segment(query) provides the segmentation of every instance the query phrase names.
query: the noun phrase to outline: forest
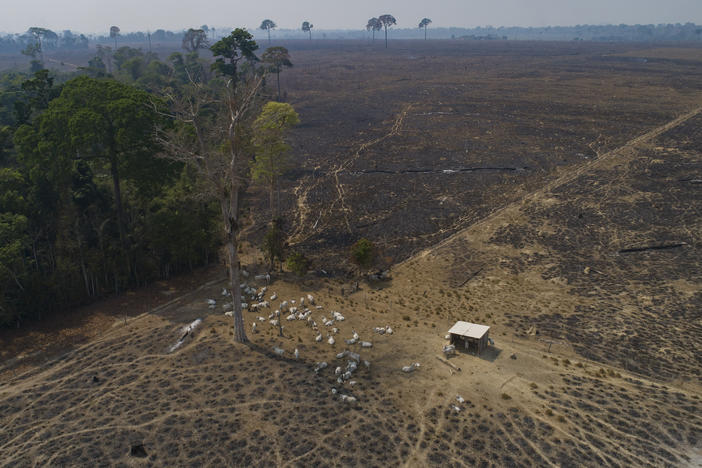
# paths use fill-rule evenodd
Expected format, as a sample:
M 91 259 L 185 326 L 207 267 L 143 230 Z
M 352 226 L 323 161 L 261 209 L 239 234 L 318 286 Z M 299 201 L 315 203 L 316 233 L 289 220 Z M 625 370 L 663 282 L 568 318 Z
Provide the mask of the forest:
M 183 41 L 185 53 L 175 52 L 163 61 L 155 54 L 124 46 L 113 51 L 99 46 L 88 66 L 69 74 L 57 74 L 45 68 L 41 43 L 32 52 L 31 73 L 12 71 L 0 75 L 0 325 L 18 327 L 27 319 L 36 320 L 88 302 L 182 272 L 215 260 L 222 245 L 222 216 L 227 224 L 227 233 L 234 241 L 238 230 L 239 194 L 244 192 L 252 177 L 274 188 L 278 160 L 288 149 L 281 136 L 286 128 L 296 123 L 297 115 L 287 103 L 272 108 L 264 103 L 276 99 L 265 87 L 267 75 L 291 64 L 286 48 L 274 47 L 257 56 L 258 45 L 247 31 L 238 29 L 211 46 L 214 62 L 201 59 L 198 53 L 210 47 L 201 29 L 192 31 Z M 252 138 L 254 125 L 260 138 Z

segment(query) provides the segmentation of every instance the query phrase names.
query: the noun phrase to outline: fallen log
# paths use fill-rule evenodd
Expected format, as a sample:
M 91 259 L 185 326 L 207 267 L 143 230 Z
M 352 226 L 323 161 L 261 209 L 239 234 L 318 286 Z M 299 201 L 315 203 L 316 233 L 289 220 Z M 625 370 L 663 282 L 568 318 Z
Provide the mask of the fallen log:
M 484 268 L 484 265 L 483 265 L 476 271 L 467 277 L 458 287 L 462 287 L 468 282 L 475 277 L 480 273 L 481 273 Z
M 168 352 L 170 353 L 174 351 L 180 347 L 184 342 L 185 338 L 189 335 L 202 323 L 202 319 L 199 318 L 194 321 L 188 325 L 182 328 L 181 331 L 182 335 L 176 343 L 170 347 Z
M 448 361 L 438 356 L 436 356 L 437 359 L 443 363 L 456 370 L 457 371 L 461 371 L 461 368 L 456 366 Z
M 637 247 L 627 248 L 619 250 L 619 253 L 627 253 L 642 252 L 652 250 L 665 250 L 678 248 L 688 245 L 684 242 L 680 242 L 682 243 L 664 244 L 647 246 L 641 247 Z

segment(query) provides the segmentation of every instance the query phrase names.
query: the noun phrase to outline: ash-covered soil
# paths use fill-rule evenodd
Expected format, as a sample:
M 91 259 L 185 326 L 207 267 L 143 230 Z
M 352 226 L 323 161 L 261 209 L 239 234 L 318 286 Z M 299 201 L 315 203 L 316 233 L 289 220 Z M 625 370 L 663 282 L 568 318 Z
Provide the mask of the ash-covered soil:
M 393 264 L 437 242 L 536 189 L 561 172 L 571 170 L 688 111 L 699 100 L 702 83 L 702 60 L 661 60 L 658 48 L 651 60 L 641 60 L 647 51 L 638 45 L 452 41 L 396 42 L 386 52 L 368 44 L 341 42 L 314 47 L 292 42 L 288 44 L 296 67 L 285 71 L 281 79 L 288 100 L 299 111 L 302 123 L 291 133 L 293 167 L 282 183 L 281 204 L 293 247 L 315 258 L 316 266 L 328 270 L 346 269 L 349 246 L 361 237 L 369 238 L 382 249 L 383 264 Z M 254 202 L 254 217 L 264 225 L 268 215 L 267 197 L 262 193 L 259 202 Z M 264 231 L 259 229 L 251 238 L 256 243 Z M 681 51 L 670 48 L 671 57 Z
M 396 80 L 364 70 L 368 83 L 386 83 L 386 91 L 365 102 L 357 65 L 326 60 L 330 51 L 301 50 L 311 61 L 297 73 L 321 91 L 300 105 L 309 136 L 320 140 L 314 169 L 310 147 L 282 197 L 302 222 L 293 246 L 317 251 L 320 268 L 346 255 L 338 249 L 361 233 L 382 244 L 387 263 L 427 246 L 391 269 L 391 281 L 360 284 L 355 293 L 342 279 L 275 274 L 264 295 L 270 307 L 243 313 L 251 345 L 233 344 L 221 283 L 209 283 L 151 312 L 121 320 L 86 344 L 58 357 L 42 354 L 0 368 L 0 464 L 4 466 L 317 466 L 699 466 L 702 462 L 701 314 L 700 235 L 702 137 L 699 95 L 688 86 L 698 80 L 696 61 L 631 61 L 614 45 L 545 45 L 537 51 L 524 45 L 487 44 L 446 46 L 443 59 L 424 59 L 433 66 L 399 68 L 409 79 Z M 411 99 L 393 108 L 400 89 L 419 76 L 440 76 L 445 67 L 444 79 L 471 76 L 474 92 L 520 79 L 524 90 L 493 94 L 482 102 L 486 109 L 504 94 L 530 110 L 529 104 L 578 100 L 603 110 L 601 116 L 575 111 L 567 126 L 554 104 L 547 113 L 516 117 L 529 129 L 523 142 L 517 129 L 497 123 L 477 137 L 495 140 L 465 153 L 463 132 L 472 131 L 465 114 L 425 130 L 435 145 L 413 139 L 427 120 L 422 107 L 449 105 L 442 101 L 413 102 L 423 88 L 418 85 Z M 463 352 L 440 362 L 446 332 L 456 319 L 488 324 L 493 343 L 481 357 Z M 310 314 L 318 329 L 306 320 L 284 320 L 283 338 L 268 317 L 283 302 L 308 296 L 316 298 Z M 527 160 L 503 148 L 507 141 L 527 148 L 566 126 L 558 136 L 565 149 Z M 358 106 L 382 123 L 382 130 L 367 129 L 368 119 L 335 113 L 335 108 L 355 100 Z M 259 252 L 246 246 L 241 260 L 252 274 L 264 271 Z M 422 56 L 388 51 L 388 69 Z M 362 355 L 353 376 L 337 381 L 350 364 L 346 349 Z M 185 327 L 199 317 L 204 321 L 171 352 Z M 454 156 L 420 157 L 445 143 Z M 552 154 L 568 155 L 580 148 L 583 153 L 558 165 Z M 673 78 L 675 67 L 690 67 L 687 74 Z M 346 319 L 323 324 L 338 310 Z M 549 122 L 544 133 L 534 132 L 538 122 Z M 421 364 L 413 373 L 401 371 L 412 363 Z M 320 72 L 334 68 L 336 82 Z M 378 334 L 376 327 L 392 327 L 393 333 Z M 356 331 L 361 341 L 346 344 Z M 259 291 L 265 284 L 245 280 Z M 553 79 L 554 66 L 564 79 Z
M 607 164 L 581 175 L 569 183 L 550 191 L 541 201 L 522 207 L 524 222 L 507 224 L 496 230 L 490 242 L 511 246 L 519 251 L 532 250 L 540 254 L 518 256 L 503 265 L 517 274 L 528 269 L 539 269 L 544 280 L 560 279 L 569 294 L 579 298 L 579 304 L 567 314 L 545 312 L 532 317 L 514 313 L 514 319 L 526 330 L 532 323 L 549 336 L 568 339 L 584 357 L 615 363 L 632 371 L 668 380 L 677 378 L 699 382 L 702 375 L 702 273 L 699 266 L 702 262 L 701 185 L 693 182 L 702 172 L 702 134 L 699 129 L 702 117 L 697 116 L 645 143 L 631 148 Z

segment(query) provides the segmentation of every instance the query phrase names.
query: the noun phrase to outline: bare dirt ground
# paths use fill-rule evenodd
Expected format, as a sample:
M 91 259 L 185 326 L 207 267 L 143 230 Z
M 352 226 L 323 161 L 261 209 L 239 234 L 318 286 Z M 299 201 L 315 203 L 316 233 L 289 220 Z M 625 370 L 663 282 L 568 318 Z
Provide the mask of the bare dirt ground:
M 672 98 L 666 115 L 641 111 L 639 124 L 607 131 L 618 136 L 589 156 L 550 169 L 522 184 L 482 185 L 484 189 L 504 196 L 474 200 L 479 209 L 456 202 L 456 217 L 440 235 L 423 237 L 423 249 L 392 267 L 392 281 L 360 284 L 360 291 L 349 294 L 348 279 L 275 275 L 265 294 L 272 307 L 244 313 L 251 345 L 234 345 L 216 272 L 200 289 L 183 287 L 159 309 L 122 320 L 113 314 L 113 324 L 86 343 L 43 362 L 8 366 L 0 379 L 0 455 L 2 466 L 66 465 L 169 466 L 702 466 L 702 342 L 701 211 L 702 164 L 701 101 L 693 91 L 669 91 Z M 301 182 L 290 206 L 306 206 L 308 217 L 325 213 L 318 221 L 341 231 L 355 225 L 360 195 L 344 172 L 361 164 L 367 152 L 403 135 L 417 107 L 410 102 L 388 117 L 383 130 L 348 148 L 349 159 L 329 160 L 332 175 L 306 193 Z M 495 343 L 481 357 L 461 352 L 449 360 L 459 371 L 438 360 L 446 331 L 458 319 L 488 324 Z M 320 343 L 307 321 L 286 321 L 283 338 L 267 319 L 282 300 L 300 299 L 309 293 L 316 299 L 312 315 L 324 337 Z M 336 359 L 336 354 L 348 349 L 360 353 L 362 362 L 349 381 L 338 384 L 335 367 L 346 369 L 349 358 Z M 247 244 L 242 259 L 252 274 L 263 271 L 258 251 Z M 328 183 L 337 207 L 325 212 L 314 194 Z M 204 320 L 176 351 L 169 348 L 183 335 L 182 328 L 199 317 Z M 373 346 L 346 345 L 354 331 Z M 346 318 L 327 327 L 321 323 L 335 310 Z M 393 334 L 379 335 L 373 327 L 392 326 Z M 417 361 L 422 366 L 406 374 L 401 368 Z M 436 184 L 459 199 L 468 194 Z M 314 367 L 324 360 L 329 365 L 315 374 Z M 340 394 L 356 397 L 356 402 L 341 401 Z M 140 445 L 145 452 L 130 454 L 131 447 Z M 216 299 L 215 309 L 208 308 L 207 299 Z M 650 96 L 658 105 L 667 98 Z M 387 178 L 385 192 L 395 189 Z M 265 283 L 248 280 L 259 289 Z

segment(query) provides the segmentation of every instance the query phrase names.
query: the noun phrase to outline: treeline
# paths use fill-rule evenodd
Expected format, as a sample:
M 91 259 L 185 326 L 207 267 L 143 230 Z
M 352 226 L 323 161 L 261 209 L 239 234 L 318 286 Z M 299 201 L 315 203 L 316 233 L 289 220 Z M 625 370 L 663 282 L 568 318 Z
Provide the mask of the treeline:
M 142 31 L 122 33 L 117 26 L 113 26 L 111 32 L 103 35 L 87 35 L 69 30 L 56 32 L 46 28 L 36 27 L 31 27 L 24 33 L 0 35 L 0 52 L 11 53 L 23 53 L 31 56 L 33 50 L 40 51 L 75 50 L 86 49 L 100 45 L 136 44 L 141 43 L 146 45 L 151 41 L 180 43 L 187 34 L 189 30 L 179 31 L 170 31 L 162 29 L 158 29 L 152 32 Z M 204 25 L 196 30 L 202 30 L 213 44 L 216 39 L 216 30 Z
M 632 42 L 693 42 L 702 41 L 702 27 L 693 23 L 677 24 L 593 25 L 531 27 L 498 27 L 488 26 L 472 28 L 448 27 L 429 28 L 428 37 L 434 39 L 480 39 L 568 41 L 575 40 L 615 42 L 627 41 Z M 131 44 L 148 44 L 154 41 L 161 43 L 180 43 L 187 34 L 188 30 L 172 31 L 157 29 L 152 32 L 144 31 L 98 35 L 86 35 L 67 30 L 58 33 L 44 28 L 32 27 L 25 33 L 0 36 L 0 52 L 30 52 L 38 47 L 47 51 L 85 49 L 99 45 L 112 44 L 116 49 L 119 42 Z M 314 37 L 318 39 L 367 39 L 374 36 L 366 28 L 360 27 L 356 30 L 339 30 L 323 29 L 323 25 L 318 25 Z M 427 31 L 414 25 L 414 21 L 404 25 L 401 17 L 391 34 L 394 39 L 424 39 Z M 297 39 L 312 38 L 311 27 L 298 29 L 279 29 L 272 34 L 275 39 Z M 218 30 L 203 24 L 198 30 L 202 30 L 211 43 L 222 37 L 222 33 L 228 29 Z M 256 31 L 251 31 L 255 39 L 265 39 L 270 31 L 258 28 L 260 37 L 256 36 Z
M 266 72 L 275 71 L 274 63 L 257 64 L 255 41 L 250 40 L 244 57 L 236 41 L 219 47 L 218 54 L 224 55 L 212 67 L 198 56 L 197 48 L 185 55 L 174 53 L 166 61 L 137 49 L 122 47 L 113 52 L 99 49 L 89 66 L 74 75 L 56 76 L 44 68 L 30 74 L 12 72 L 0 76 L 0 326 L 19 326 L 25 318 L 36 319 L 111 294 L 205 264 L 215 259 L 222 241 L 221 204 L 198 171 L 202 160 L 186 156 L 195 152 L 199 127 L 189 120 L 176 118 L 197 93 L 213 97 L 200 103 L 201 117 L 213 142 L 207 151 L 217 156 L 238 149 L 244 169 L 254 163 L 256 144 L 251 141 L 251 131 L 238 131 L 235 141 L 218 136 L 216 125 L 224 125 L 215 115 L 223 101 L 216 93 L 236 95 L 230 83 L 235 82 L 244 90 L 245 73 L 262 83 Z M 250 105 L 237 122 L 237 128 L 246 129 L 268 96 L 258 87 Z M 237 180 L 248 177 L 243 169 Z M 246 31 L 236 30 L 246 39 Z
M 86 35 L 67 30 L 57 33 L 48 29 L 42 28 L 30 28 L 27 32 L 20 34 L 8 34 L 0 37 L 0 52 L 21 52 L 36 47 L 40 41 L 44 50 L 72 50 L 85 49 L 89 48 L 91 41 Z
M 692 23 L 678 24 L 618 25 L 590 25 L 564 26 L 554 26 L 535 28 L 505 27 L 497 28 L 493 27 L 477 28 L 471 33 L 480 36 L 505 36 L 509 39 L 518 40 L 579 40 L 609 42 L 693 42 L 702 40 L 702 27 Z
M 592 25 L 529 27 L 502 27 L 484 26 L 472 28 L 450 27 L 428 27 L 427 35 L 429 39 L 483 39 L 568 41 L 577 40 L 615 42 L 629 41 L 634 42 L 693 42 L 702 41 L 702 26 L 691 23 L 679 24 L 637 25 Z M 355 30 L 329 30 L 321 28 L 315 32 L 314 39 L 337 39 L 348 40 L 373 38 L 372 29 L 362 28 Z M 425 31 L 413 20 L 397 19 L 397 25 L 393 27 L 390 34 L 393 39 L 425 39 Z M 277 39 L 307 39 L 307 34 L 300 29 L 279 29 L 272 36 Z

